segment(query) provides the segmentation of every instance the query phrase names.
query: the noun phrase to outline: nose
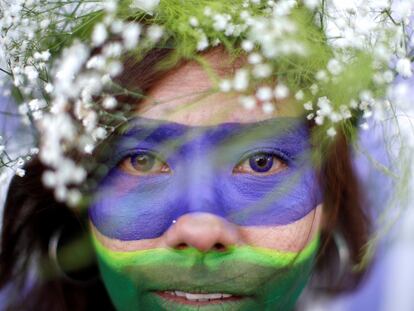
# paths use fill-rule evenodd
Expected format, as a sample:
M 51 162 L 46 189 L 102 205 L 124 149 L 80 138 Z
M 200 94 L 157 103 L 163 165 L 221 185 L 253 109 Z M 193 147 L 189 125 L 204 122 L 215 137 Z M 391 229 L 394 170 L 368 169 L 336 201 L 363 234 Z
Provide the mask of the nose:
M 225 251 L 232 245 L 239 245 L 241 241 L 238 230 L 236 225 L 230 223 L 223 218 L 209 213 L 202 213 L 189 213 L 182 216 L 166 231 L 165 236 L 167 246 L 176 249 L 181 249 L 189 247 L 193 247 L 203 252 L 206 252 L 210 250 Z

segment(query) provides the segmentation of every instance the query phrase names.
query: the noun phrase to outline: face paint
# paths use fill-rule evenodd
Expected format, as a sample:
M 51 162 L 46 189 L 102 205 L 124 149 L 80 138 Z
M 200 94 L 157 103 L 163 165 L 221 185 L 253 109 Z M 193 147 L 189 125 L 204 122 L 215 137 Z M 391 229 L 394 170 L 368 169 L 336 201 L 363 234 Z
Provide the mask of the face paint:
M 245 311 L 256 310 L 287 311 L 292 309 L 310 275 L 319 241 L 318 236 L 300 253 L 279 252 L 275 250 L 247 246 L 239 247 L 231 247 L 224 252 L 211 251 L 204 253 L 192 248 L 180 250 L 161 248 L 142 250 L 130 252 L 116 252 L 105 247 L 95 236 L 94 242 L 103 279 L 114 304 L 118 311 L 141 310 L 168 310 L 193 311 L 200 310 L 213 311 L 232 310 Z M 179 303 L 167 295 L 174 291 L 193 293 L 219 293 L 233 296 L 225 300 L 215 303 L 210 302 L 204 306 Z
M 185 214 L 193 212 L 204 212 L 214 214 L 240 226 L 260 226 L 289 224 L 304 217 L 321 202 L 321 195 L 316 176 L 310 160 L 309 134 L 306 125 L 296 119 L 290 118 L 279 118 L 250 124 L 226 123 L 215 126 L 201 127 L 137 118 L 113 146 L 114 152 L 107 163 L 110 169 L 99 185 L 90 212 L 91 221 L 101 233 L 108 237 L 125 241 L 156 238 L 162 235 L 169 227 L 174 220 Z M 167 163 L 172 172 L 168 174 L 150 174 L 143 176 L 135 176 L 121 170 L 117 164 L 126 157 L 144 153 L 154 154 Z M 281 159 L 287 164 L 287 168 L 278 173 L 268 175 L 242 174 L 234 173 L 235 166 L 243 160 L 256 153 L 269 154 Z

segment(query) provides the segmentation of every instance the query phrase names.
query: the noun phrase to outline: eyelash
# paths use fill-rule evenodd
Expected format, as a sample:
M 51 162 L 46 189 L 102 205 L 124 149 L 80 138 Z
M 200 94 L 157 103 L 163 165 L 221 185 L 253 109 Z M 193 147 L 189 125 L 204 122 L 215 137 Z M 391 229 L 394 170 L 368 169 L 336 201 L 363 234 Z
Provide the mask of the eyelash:
M 282 152 L 268 149 L 264 150 L 256 150 L 246 153 L 233 169 L 233 174 L 247 174 L 263 176 L 271 175 L 275 174 L 288 167 L 289 160 L 289 156 Z M 167 162 L 155 152 L 148 150 L 142 150 L 140 151 L 132 152 L 130 153 L 119 161 L 117 166 L 122 170 L 132 175 L 140 176 L 144 176 L 162 174 L 171 174 L 171 169 Z M 263 162 L 263 158 L 268 162 L 270 158 L 270 168 L 267 162 L 266 167 L 259 167 L 253 168 L 254 165 L 258 164 L 259 160 Z M 275 160 L 280 162 L 280 166 L 276 171 L 272 171 Z M 250 166 L 250 170 L 244 166 L 248 160 L 248 166 Z M 140 169 L 136 169 L 136 165 L 143 165 Z M 139 164 L 138 161 L 144 162 Z M 149 163 L 145 163 L 145 161 L 149 161 Z
M 120 169 L 132 175 L 140 176 L 144 176 L 162 174 L 168 174 L 172 171 L 165 160 L 164 160 L 154 152 L 148 150 L 136 151 L 138 152 L 131 153 L 124 157 L 122 159 L 119 163 L 118 166 Z M 144 156 L 150 161 L 148 170 L 144 168 L 140 170 L 135 168 L 134 165 L 133 160 L 139 161 L 140 156 L 142 161 Z M 154 166 L 159 170 L 153 170 Z M 139 164 L 140 163 L 134 163 Z
M 264 149 L 262 150 L 257 150 L 251 151 L 244 155 L 242 158 L 234 168 L 232 173 L 241 174 L 249 174 L 259 176 L 266 176 L 273 175 L 289 167 L 290 157 L 283 152 L 278 150 L 270 149 Z M 252 160 L 255 156 L 260 157 L 266 157 L 267 159 L 271 158 L 272 161 L 269 168 L 265 170 L 260 171 L 254 170 Z M 279 169 L 271 171 L 274 166 L 274 162 L 275 158 L 280 163 L 281 167 Z M 251 170 L 243 168 L 243 164 L 246 164 L 247 160 L 249 166 Z

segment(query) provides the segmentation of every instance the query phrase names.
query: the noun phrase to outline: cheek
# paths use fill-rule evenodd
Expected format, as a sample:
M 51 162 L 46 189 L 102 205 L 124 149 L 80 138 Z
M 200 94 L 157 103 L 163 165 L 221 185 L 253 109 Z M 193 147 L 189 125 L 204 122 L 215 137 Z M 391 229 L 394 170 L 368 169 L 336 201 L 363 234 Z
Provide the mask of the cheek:
M 318 234 L 321 227 L 323 215 L 323 208 L 321 204 L 301 219 L 288 225 L 270 226 L 240 227 L 240 234 L 242 235 L 243 239 L 248 245 L 272 249 L 289 252 L 298 252 L 304 249 Z

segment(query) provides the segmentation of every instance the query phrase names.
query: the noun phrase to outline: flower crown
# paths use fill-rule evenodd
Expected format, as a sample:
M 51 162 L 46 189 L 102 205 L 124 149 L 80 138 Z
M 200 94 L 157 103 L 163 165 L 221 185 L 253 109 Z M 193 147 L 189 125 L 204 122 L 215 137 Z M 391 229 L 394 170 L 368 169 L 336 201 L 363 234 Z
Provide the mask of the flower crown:
M 1 166 L 14 170 L 20 176 L 24 176 L 23 163 L 35 153 L 39 153 L 39 158 L 50 169 L 43 174 L 44 185 L 54 188 L 56 199 L 76 205 L 81 197 L 80 191 L 72 186 L 81 185 L 85 180 L 88 170 L 72 156 L 91 154 L 96 146 L 128 117 L 117 95 L 124 94 L 139 99 L 146 95 L 118 84 L 116 78 L 123 72 L 125 57 L 135 57 L 138 61 L 154 48 L 171 48 L 170 56 L 163 66 L 171 67 L 182 59 L 201 61 L 198 54 L 219 44 L 234 58 L 244 54 L 246 61 L 230 78 L 215 77 L 215 91 L 239 93 L 240 109 L 249 110 L 259 106 L 267 113 L 273 113 L 279 101 L 291 98 L 298 104 L 307 118 L 319 126 L 321 136 L 328 140 L 335 136 L 339 130 L 352 134 L 357 128 L 368 129 L 367 119 L 373 116 L 381 117 L 393 108 L 386 96 L 396 76 L 411 77 L 412 73 L 407 28 L 409 14 L 402 4 L 397 6 L 386 0 L 353 1 L 297 0 L 118 0 L 90 1 L 3 0 L 0 4 L 1 52 L 5 57 L 1 66 L 3 87 L 6 95 L 13 95 L 22 120 L 36 129 L 38 136 L 37 146 L 27 154 L 12 158 L 0 141 Z

